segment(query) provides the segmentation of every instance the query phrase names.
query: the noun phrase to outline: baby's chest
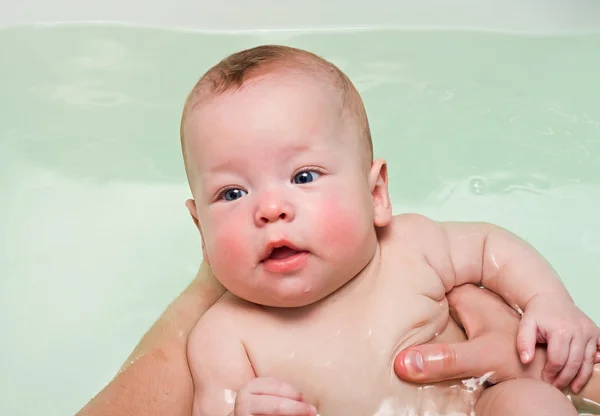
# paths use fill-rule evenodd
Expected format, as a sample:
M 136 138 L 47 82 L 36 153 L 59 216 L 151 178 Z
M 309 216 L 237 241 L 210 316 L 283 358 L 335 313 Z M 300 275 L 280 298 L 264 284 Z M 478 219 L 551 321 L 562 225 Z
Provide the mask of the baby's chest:
M 415 388 L 398 380 L 393 371 L 393 359 L 400 350 L 409 346 L 427 342 L 444 329 L 447 313 L 439 304 L 426 297 L 414 295 L 406 296 L 399 295 L 393 297 L 380 297 L 377 302 L 364 302 L 342 308 L 333 306 L 323 313 L 305 320 L 285 322 L 280 320 L 277 325 L 267 325 L 253 335 L 246 343 L 251 361 L 258 376 L 276 377 L 293 385 L 321 409 L 324 415 L 357 415 L 374 414 L 376 409 L 386 397 L 408 397 L 415 394 Z

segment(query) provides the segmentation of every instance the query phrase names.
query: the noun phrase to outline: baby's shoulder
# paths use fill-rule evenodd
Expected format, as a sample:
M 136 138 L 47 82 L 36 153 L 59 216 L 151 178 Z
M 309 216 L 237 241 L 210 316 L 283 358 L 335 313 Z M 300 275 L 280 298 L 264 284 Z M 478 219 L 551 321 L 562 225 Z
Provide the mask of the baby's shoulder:
M 442 224 L 423 215 L 410 213 L 393 216 L 387 231 L 385 230 L 380 239 L 382 266 L 381 272 L 393 278 L 386 280 L 392 284 L 401 284 L 405 291 L 410 287 L 414 288 L 417 293 L 423 294 L 432 299 L 439 300 L 445 295 L 445 288 L 440 277 L 453 268 L 448 243 Z
M 382 258 L 388 258 L 390 262 L 407 261 L 411 264 L 415 264 L 415 261 L 423 260 L 437 271 L 441 267 L 446 268 L 450 261 L 450 242 L 444 228 L 444 223 L 436 221 L 420 214 L 408 213 L 393 216 L 389 226 L 381 232 L 379 239 L 382 251 Z
M 226 292 L 221 298 L 206 311 L 198 321 L 197 325 L 212 326 L 221 326 L 225 327 L 229 330 L 239 327 L 243 327 L 246 321 L 258 313 L 258 305 L 253 304 L 237 297 L 230 292 Z
M 422 214 L 414 213 L 405 213 L 392 216 L 392 221 L 393 225 L 397 227 L 401 227 L 409 229 L 420 229 L 433 226 L 437 224 L 434 220 Z
M 422 242 L 431 243 L 432 241 L 440 238 L 440 232 L 439 223 L 428 217 L 417 213 L 396 214 L 392 218 L 389 225 L 382 230 L 380 239 L 392 243 L 397 243 L 410 242 L 411 247 L 415 247 L 415 243 Z
M 202 315 L 194 327 L 190 335 L 190 342 L 196 344 L 202 344 L 201 339 L 207 339 L 206 334 L 211 334 L 211 339 L 221 338 L 226 339 L 230 339 L 236 337 L 242 338 L 243 330 L 248 326 L 248 322 L 256 313 L 256 305 L 244 301 L 238 298 L 229 292 L 226 292 L 223 296 Z M 214 341 L 210 343 L 214 346 Z

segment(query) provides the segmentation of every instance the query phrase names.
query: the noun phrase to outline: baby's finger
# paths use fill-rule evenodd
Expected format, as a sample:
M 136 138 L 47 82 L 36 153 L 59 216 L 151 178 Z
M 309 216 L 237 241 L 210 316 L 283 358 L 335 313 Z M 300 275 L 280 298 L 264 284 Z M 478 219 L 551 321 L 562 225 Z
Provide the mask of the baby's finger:
M 597 346 L 593 340 L 590 340 L 587 345 L 585 349 L 584 360 L 580 369 L 577 375 L 571 384 L 571 391 L 577 395 L 589 380 L 593 372 L 593 361 Z
M 586 345 L 584 339 L 579 337 L 574 337 L 571 341 L 566 362 L 553 384 L 557 389 L 562 390 L 569 385 L 578 373 L 582 366 L 584 359 Z M 590 358 L 590 366 L 591 364 L 591 355 Z
M 315 406 L 295 400 L 287 398 L 268 395 L 260 395 L 257 399 L 252 401 L 251 407 L 247 409 L 248 413 L 251 415 L 259 415 L 288 416 L 315 416 L 317 415 Z
M 302 401 L 302 394 L 295 388 L 291 385 L 278 379 L 266 377 L 261 377 L 253 380 L 245 386 L 246 392 L 250 394 L 261 395 L 267 395 L 276 396 L 293 400 Z
M 568 358 L 570 342 L 572 338 L 564 333 L 558 332 L 559 333 L 554 333 L 549 337 L 547 351 L 547 362 L 544 368 L 542 376 L 543 380 L 552 385 L 558 374 L 564 366 Z
M 600 363 L 600 352 L 597 351 L 594 355 L 594 364 Z
M 537 325 L 535 321 L 527 316 L 523 316 L 520 322 L 517 338 L 517 349 L 523 364 L 528 364 L 533 360 L 536 342 Z

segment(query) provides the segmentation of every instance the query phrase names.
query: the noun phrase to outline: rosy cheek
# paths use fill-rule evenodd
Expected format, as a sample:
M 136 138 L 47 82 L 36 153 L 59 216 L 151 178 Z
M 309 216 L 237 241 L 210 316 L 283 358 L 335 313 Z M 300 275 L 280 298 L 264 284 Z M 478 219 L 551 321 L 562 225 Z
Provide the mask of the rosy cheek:
M 364 213 L 359 210 L 357 206 L 351 206 L 344 201 L 338 198 L 327 198 L 323 203 L 319 211 L 317 227 L 318 232 L 322 237 L 322 241 L 331 248 L 343 247 L 353 243 L 360 237 L 361 230 L 365 227 L 360 225 L 364 218 Z
M 208 231 L 206 248 L 212 267 L 216 269 L 228 269 L 233 265 L 248 258 L 248 255 L 251 248 L 249 245 L 248 237 L 244 235 L 245 228 L 236 219 L 233 215 L 224 220 L 213 220 L 216 227 L 213 227 Z

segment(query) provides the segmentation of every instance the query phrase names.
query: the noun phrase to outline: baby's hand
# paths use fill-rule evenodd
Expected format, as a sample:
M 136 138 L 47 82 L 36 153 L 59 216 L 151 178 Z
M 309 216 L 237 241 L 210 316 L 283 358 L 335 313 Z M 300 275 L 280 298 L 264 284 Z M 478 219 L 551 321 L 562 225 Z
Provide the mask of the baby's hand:
M 523 363 L 528 364 L 533 358 L 536 343 L 547 343 L 547 362 L 544 368 L 542 376 L 543 380 L 562 390 L 571 383 L 572 390 L 576 393 L 585 385 L 591 376 L 597 356 L 596 352 L 600 346 L 600 328 L 588 317 L 569 299 L 548 294 L 539 294 L 530 300 L 525 309 L 520 325 L 517 341 L 517 347 Z
M 302 394 L 293 387 L 288 384 L 273 378 L 256 378 L 247 383 L 241 388 L 236 397 L 235 406 L 233 416 L 240 416 L 268 415 L 272 416 L 317 416 L 316 408 L 312 405 L 303 402 Z

